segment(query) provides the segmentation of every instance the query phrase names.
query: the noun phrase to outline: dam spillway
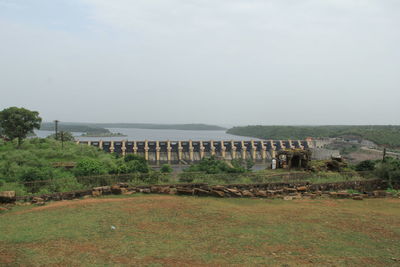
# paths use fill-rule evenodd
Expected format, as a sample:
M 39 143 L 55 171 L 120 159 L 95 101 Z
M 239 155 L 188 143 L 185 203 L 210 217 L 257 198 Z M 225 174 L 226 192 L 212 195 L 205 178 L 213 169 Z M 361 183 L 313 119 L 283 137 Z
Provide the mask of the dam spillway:
M 275 158 L 277 151 L 288 149 L 308 149 L 314 147 L 312 140 L 268 140 L 256 141 L 252 140 L 242 141 L 212 141 L 194 141 L 190 140 L 186 141 L 150 141 L 146 140 L 142 141 L 131 141 L 127 140 L 115 141 L 100 141 L 77 141 L 78 144 L 97 147 L 102 150 L 109 153 L 115 153 L 123 155 L 130 154 L 136 154 L 143 157 L 148 161 L 154 163 L 187 163 L 199 161 L 203 158 L 214 156 L 218 158 L 229 160 L 236 159 L 250 159 L 254 161 L 263 161 Z

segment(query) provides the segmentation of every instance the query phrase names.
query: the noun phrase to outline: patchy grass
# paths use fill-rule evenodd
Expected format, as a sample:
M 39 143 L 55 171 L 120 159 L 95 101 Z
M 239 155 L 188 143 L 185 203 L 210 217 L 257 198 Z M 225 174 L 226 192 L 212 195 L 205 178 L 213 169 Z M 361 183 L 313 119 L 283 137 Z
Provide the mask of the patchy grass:
M 293 201 L 254 199 L 221 199 L 171 196 L 135 195 L 136 196 L 91 199 L 55 202 L 42 207 L 21 207 L 0 215 L 0 266 L 11 266 L 78 266 L 130 265 L 149 266 L 173 266 L 268 265 L 363 266 L 398 266 L 400 262 L 400 199 L 373 199 L 361 201 L 345 200 L 299 200 Z M 111 230 L 112 224 L 117 229 Z

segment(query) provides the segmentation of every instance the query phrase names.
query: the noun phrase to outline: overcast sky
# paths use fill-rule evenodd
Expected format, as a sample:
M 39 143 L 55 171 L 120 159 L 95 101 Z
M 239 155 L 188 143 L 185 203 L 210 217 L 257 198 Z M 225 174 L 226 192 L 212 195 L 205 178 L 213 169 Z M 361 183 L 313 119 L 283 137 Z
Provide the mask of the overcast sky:
M 79 0 L 0 0 L 0 109 L 12 106 L 20 106 L 39 111 L 45 121 L 114 122 L 186 123 L 208 123 L 224 125 L 268 124 L 400 124 L 400 0 Z

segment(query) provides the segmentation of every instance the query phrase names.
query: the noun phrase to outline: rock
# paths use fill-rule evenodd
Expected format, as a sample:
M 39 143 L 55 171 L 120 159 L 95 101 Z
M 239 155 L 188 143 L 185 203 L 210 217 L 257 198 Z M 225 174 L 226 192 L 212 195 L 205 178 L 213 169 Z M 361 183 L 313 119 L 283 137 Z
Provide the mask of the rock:
M 268 192 L 261 190 L 258 191 L 254 194 L 258 197 L 267 197 L 267 193 Z
M 291 196 L 284 196 L 283 199 L 286 200 L 293 200 L 293 197 Z
M 286 188 L 288 187 L 284 188 L 284 192 L 291 193 L 296 193 L 297 191 L 297 189 L 295 188 Z
M 294 199 L 302 199 L 302 195 L 301 194 L 297 194 L 297 195 L 291 197 Z
M 214 186 L 210 187 L 213 189 L 211 190 L 225 191 L 227 190 L 227 188 L 223 186 L 217 185 L 218 186 Z
M 348 193 L 344 191 L 340 191 L 342 192 L 338 192 L 336 196 L 338 197 L 336 198 L 350 198 L 351 195 Z
M 101 189 L 103 195 L 109 194 L 113 193 L 111 191 L 111 187 L 109 186 L 102 186 Z
M 356 195 L 351 198 L 354 200 L 363 200 L 363 197 L 360 195 Z
M 15 191 L 2 191 L 4 192 L 0 192 L 0 203 L 12 203 L 16 201 L 16 195 Z
M 298 191 L 303 192 L 307 191 L 307 187 L 305 186 L 301 186 L 296 188 L 297 190 Z
M 169 194 L 171 190 L 170 191 L 170 187 L 166 186 L 168 187 L 163 187 L 161 188 L 161 192 L 159 193 L 168 194 Z
M 151 193 L 161 193 L 162 189 L 161 187 L 155 186 L 151 186 L 150 189 Z
M 243 190 L 242 192 L 242 196 L 245 197 L 254 197 L 254 194 L 252 193 L 248 190 Z
M 146 193 L 147 194 L 151 193 L 151 190 L 148 188 L 142 188 L 144 189 L 140 189 L 141 194 L 142 193 Z
M 90 195 L 87 195 L 83 196 L 83 199 L 87 199 L 91 197 Z
M 337 192 L 329 192 L 329 196 L 335 198 L 337 197 Z
M 211 190 L 211 195 L 218 197 L 224 197 L 225 195 L 226 194 L 222 191 L 216 190 Z
M 126 195 L 130 195 L 136 193 L 136 191 L 126 191 L 126 192 L 122 194 Z
M 193 190 L 188 188 L 186 188 L 180 187 L 182 188 L 177 188 L 177 194 L 180 195 L 193 195 Z
M 241 197 L 242 195 L 240 191 L 236 189 L 227 188 L 226 190 L 231 197 Z
M 111 190 L 112 194 L 116 194 L 117 195 L 122 194 L 122 190 L 120 186 L 118 185 L 113 185 L 112 187 L 111 185 Z
M 35 204 L 38 203 L 43 203 L 44 201 L 42 198 L 38 197 L 33 197 L 31 201 L 31 203 Z
M 121 190 L 121 194 L 125 194 L 129 191 L 128 190 L 127 188 L 122 187 L 120 188 Z
M 93 190 L 92 193 L 93 198 L 94 197 L 98 197 L 102 195 L 102 191 L 100 190 Z
M 386 197 L 386 193 L 388 193 L 384 190 L 375 190 L 374 192 L 373 190 L 373 195 L 376 197 Z
M 211 193 L 208 191 L 198 188 L 194 188 L 193 190 L 193 194 L 199 196 L 209 196 Z
M 122 188 L 128 188 L 129 186 L 129 184 L 127 183 L 118 183 L 117 185 Z

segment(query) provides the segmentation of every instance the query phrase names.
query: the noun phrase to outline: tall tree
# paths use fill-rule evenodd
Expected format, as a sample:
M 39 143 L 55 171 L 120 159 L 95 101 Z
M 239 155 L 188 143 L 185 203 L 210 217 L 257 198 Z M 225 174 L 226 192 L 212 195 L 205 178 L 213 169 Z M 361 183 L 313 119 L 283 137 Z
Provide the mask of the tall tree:
M 6 109 L 5 109 L 0 112 L 0 128 L 2 128 L 2 134 L 12 140 L 17 138 L 18 142 L 18 147 L 20 147 L 23 139 L 30 133 L 35 129 L 39 129 L 42 120 L 39 116 L 39 113 L 36 111 L 31 111 L 24 108 L 11 107 Z

